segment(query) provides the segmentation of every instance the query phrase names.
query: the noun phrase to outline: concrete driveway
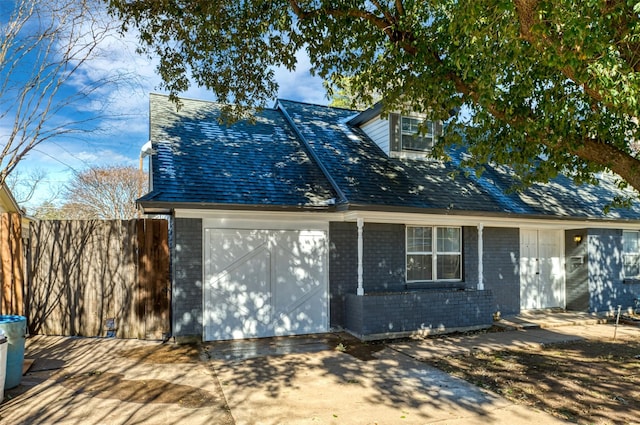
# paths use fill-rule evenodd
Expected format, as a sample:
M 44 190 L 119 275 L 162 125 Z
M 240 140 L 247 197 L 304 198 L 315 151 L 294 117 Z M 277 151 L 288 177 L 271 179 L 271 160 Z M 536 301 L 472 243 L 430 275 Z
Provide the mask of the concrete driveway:
M 5 399 L 0 408 L 0 424 L 61 424 L 65 425 L 104 424 L 180 424 L 225 425 L 234 423 L 217 380 L 205 363 L 200 361 L 199 347 L 133 340 L 35 336 L 27 340 L 26 357 L 36 360 L 17 388 L 5 392 Z
M 344 335 L 323 335 L 313 337 L 272 339 L 244 342 L 213 343 L 196 346 L 183 346 L 131 340 L 70 338 L 38 336 L 27 340 L 27 357 L 34 358 L 36 362 L 19 387 L 8 392 L 0 409 L 0 423 L 23 424 L 322 424 L 544 424 L 564 423 L 544 413 L 517 406 L 416 360 L 397 347 L 360 344 Z
M 350 344 L 359 344 L 355 340 L 339 341 L 334 338 L 321 339 L 303 338 L 289 339 L 231 343 L 224 342 L 210 344 L 205 347 L 211 358 L 210 364 L 219 380 L 236 424 L 433 424 L 554 424 L 566 423 L 544 413 L 517 406 L 505 399 L 489 393 L 416 360 L 402 352 L 385 345 L 373 345 L 368 355 L 365 348 L 353 354 L 333 348 L 338 344 L 348 348 Z

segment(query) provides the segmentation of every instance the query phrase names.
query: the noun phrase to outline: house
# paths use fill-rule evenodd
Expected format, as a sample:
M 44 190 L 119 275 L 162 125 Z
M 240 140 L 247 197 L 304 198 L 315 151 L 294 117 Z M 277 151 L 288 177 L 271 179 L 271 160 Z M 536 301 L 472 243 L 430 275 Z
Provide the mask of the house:
M 20 207 L 17 202 L 13 195 L 5 183 L 4 185 L 0 185 L 0 214 L 6 213 L 17 214 L 20 219 L 22 231 L 22 239 L 28 238 L 29 227 L 31 220 Z
M 428 158 L 428 151 L 438 136 L 438 125 L 430 125 L 428 133 L 419 136 L 415 130 L 422 117 L 381 116 L 379 107 L 360 112 L 283 100 L 256 115 L 254 123 L 241 121 L 229 126 L 219 123 L 220 109 L 215 103 L 184 99 L 178 112 L 166 96 L 150 96 L 150 192 L 138 200 L 145 213 L 170 215 L 172 245 L 172 330 L 175 338 L 230 339 L 325 332 L 331 329 L 344 329 L 363 339 L 371 339 L 489 327 L 495 312 L 506 315 L 528 310 L 555 308 L 602 313 L 632 306 L 640 291 L 640 206 L 603 212 L 607 201 L 617 189 L 611 176 L 603 175 L 599 186 L 578 186 L 564 176 L 517 193 L 508 190 L 513 180 L 508 167 L 490 166 L 482 176 L 456 172 L 462 152 L 453 153 L 453 162 L 445 163 Z
M 27 217 L 19 206 L 8 187 L 4 183 L 0 187 L 0 284 L 2 288 L 0 292 L 0 314 L 9 315 L 24 315 L 24 295 L 23 290 L 26 279 L 26 264 L 30 223 L 31 219 Z

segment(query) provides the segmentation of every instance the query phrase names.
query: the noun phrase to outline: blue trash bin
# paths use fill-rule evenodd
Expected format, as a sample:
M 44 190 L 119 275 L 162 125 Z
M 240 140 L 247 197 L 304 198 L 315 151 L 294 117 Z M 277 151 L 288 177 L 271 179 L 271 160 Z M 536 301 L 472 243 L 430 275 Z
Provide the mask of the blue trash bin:
M 4 389 L 10 389 L 19 385 L 21 381 L 24 358 L 26 327 L 26 317 L 13 315 L 0 315 L 0 330 L 4 331 L 8 343 L 7 352 L 7 356 L 6 371 Z

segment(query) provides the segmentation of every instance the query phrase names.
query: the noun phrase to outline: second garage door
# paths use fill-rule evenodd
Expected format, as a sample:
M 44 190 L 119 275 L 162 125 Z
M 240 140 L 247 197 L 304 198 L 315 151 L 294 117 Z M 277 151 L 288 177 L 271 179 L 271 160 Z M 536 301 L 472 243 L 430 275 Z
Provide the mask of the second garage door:
M 236 229 L 205 229 L 204 245 L 204 340 L 236 339 L 326 332 L 328 328 L 327 273 L 327 241 L 326 232 L 321 230 L 258 230 Z

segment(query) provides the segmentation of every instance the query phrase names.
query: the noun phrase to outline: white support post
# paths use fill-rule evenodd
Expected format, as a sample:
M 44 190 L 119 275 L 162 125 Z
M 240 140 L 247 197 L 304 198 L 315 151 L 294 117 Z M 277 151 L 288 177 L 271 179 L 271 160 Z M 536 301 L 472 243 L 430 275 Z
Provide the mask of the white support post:
M 477 290 L 484 290 L 483 275 L 483 223 L 479 223 L 477 227 L 478 231 L 478 277 Z
M 357 277 L 357 281 L 358 285 L 357 290 L 357 296 L 364 296 L 363 279 L 363 232 L 364 220 L 361 218 L 357 218 L 358 239 L 357 244 L 358 254 Z

